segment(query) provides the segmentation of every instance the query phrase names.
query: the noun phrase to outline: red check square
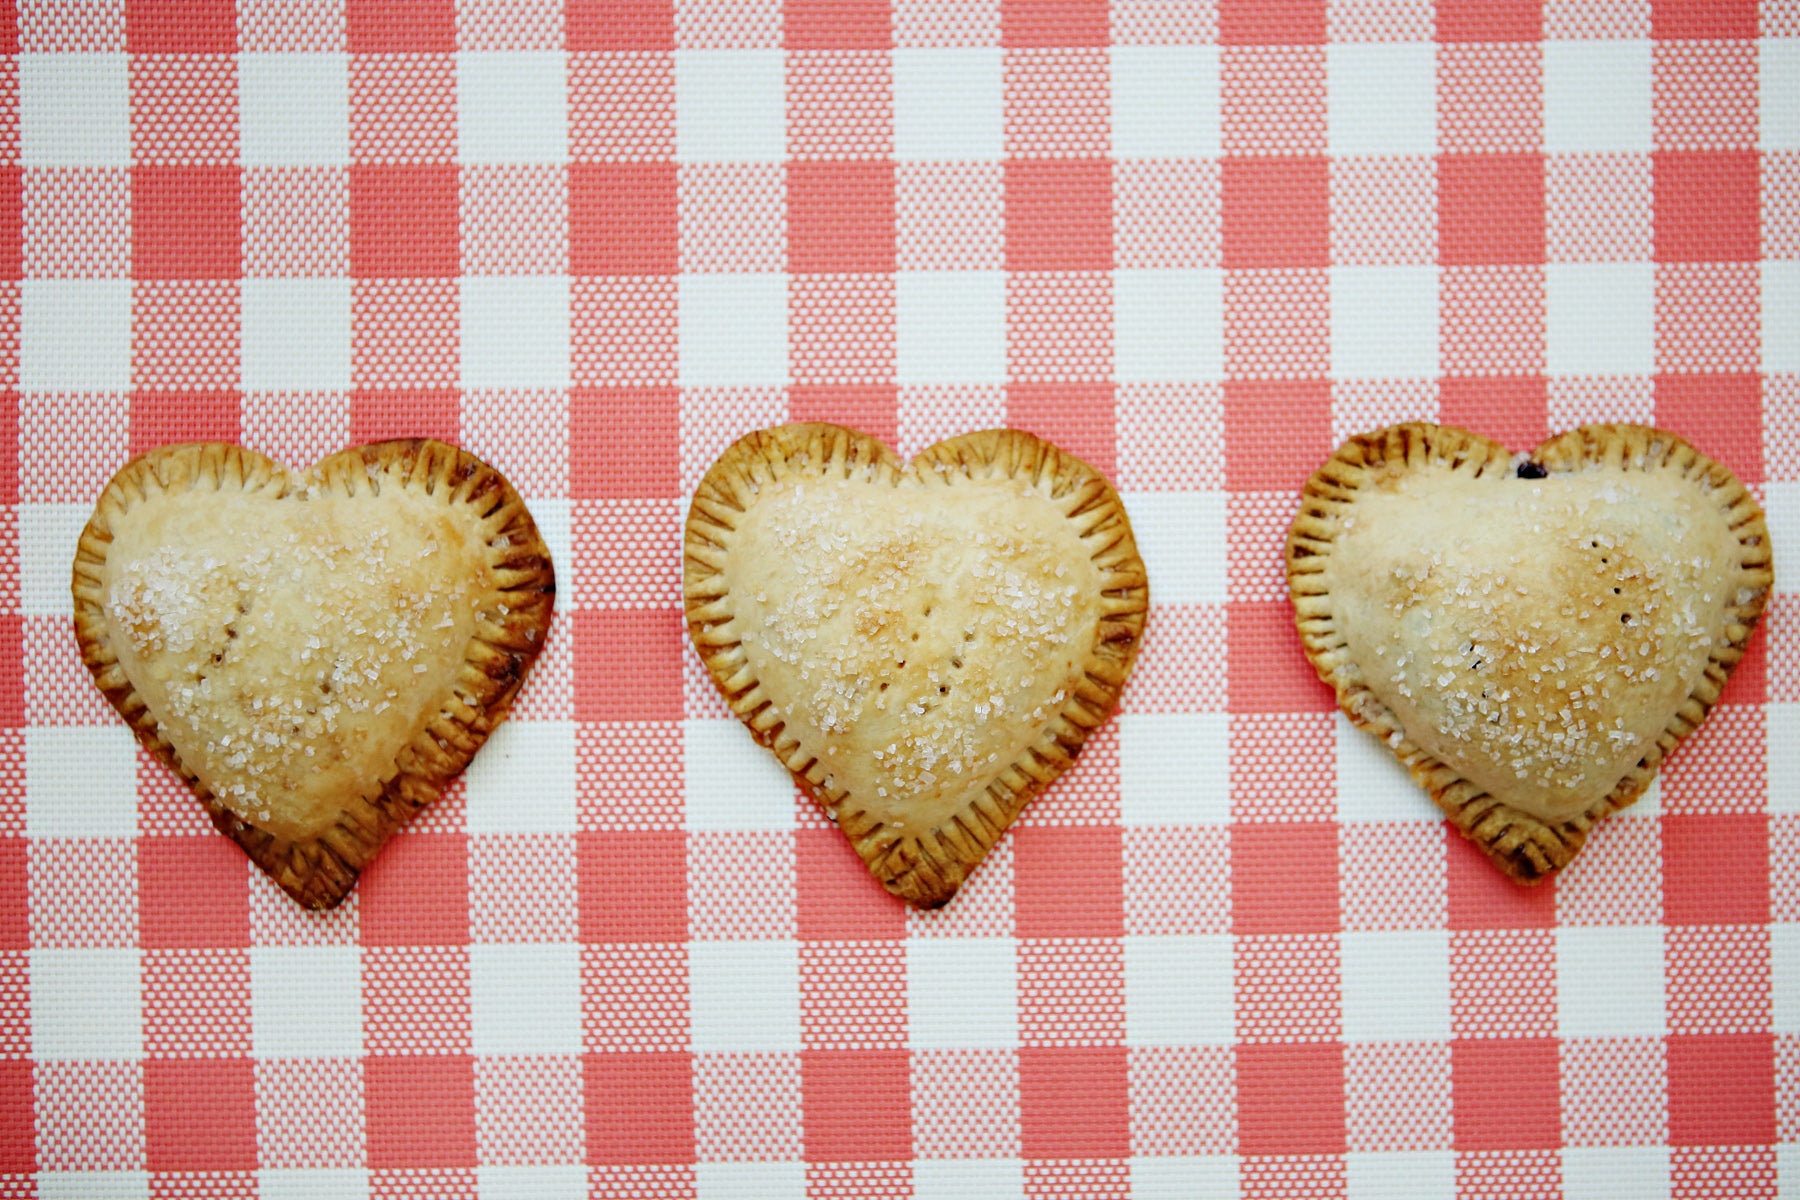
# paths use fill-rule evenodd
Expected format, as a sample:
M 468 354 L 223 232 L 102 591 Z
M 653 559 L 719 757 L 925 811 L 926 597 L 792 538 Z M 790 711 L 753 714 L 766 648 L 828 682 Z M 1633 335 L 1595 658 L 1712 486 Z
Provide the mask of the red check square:
M 1436 29 L 1438 40 L 1445 42 L 1537 42 L 1544 36 L 1542 6 L 1535 0 L 1436 0 Z
M 790 50 L 890 50 L 894 44 L 891 9 L 888 0 L 787 0 L 783 8 L 782 24 L 785 47 Z
M 837 830 L 801 829 L 794 834 L 799 936 L 804 940 L 845 941 L 897 940 L 906 936 L 905 906 L 886 892 Z
M 1114 390 L 1111 384 L 1081 383 L 1016 383 L 1007 388 L 1007 425 L 1040 434 L 1110 478 L 1116 470 L 1116 440 Z
M 687 635 L 681 612 L 671 609 L 610 609 L 576 611 L 576 659 L 575 708 L 578 721 L 677 720 L 683 716 L 681 658 L 686 649 Z
M 1776 1138 L 1775 1103 L 1776 1091 L 1774 1037 L 1764 1033 L 1672 1036 L 1668 1039 L 1669 1141 L 1677 1145 L 1769 1143 Z
M 1457 1039 L 1451 1045 L 1454 1114 L 1454 1145 L 1458 1151 L 1556 1149 L 1563 1143 L 1559 1098 L 1559 1049 L 1555 1038 L 1500 1038 L 1496 1039 Z
M 458 168 L 452 165 L 361 165 L 350 167 L 350 242 L 352 274 L 358 276 L 439 277 L 456 276 L 460 269 L 460 222 Z
M 570 489 L 574 499 L 611 499 L 670 497 L 680 494 L 680 397 L 675 388 L 575 388 L 571 394 L 569 415 Z
M 145 1164 L 155 1172 L 253 1170 L 258 1166 L 254 1064 L 249 1058 L 148 1059 L 144 1065 Z
M 234 279 L 242 274 L 240 232 L 241 226 L 240 171 L 235 167 L 208 166 L 138 166 L 131 171 L 132 239 L 132 273 L 137 279 Z
M 1670 925 L 1765 924 L 1770 918 L 1769 818 L 1763 813 L 1666 816 L 1662 819 L 1664 868 L 1664 920 Z
M 1331 823 L 1240 824 L 1232 827 L 1231 844 L 1233 932 L 1237 934 L 1291 934 L 1336 932 L 1340 927 L 1337 827 Z
M 465 1054 L 372 1056 L 363 1061 L 368 1157 L 371 1168 L 476 1167 L 475 1090 L 473 1059 Z
M 583 1069 L 587 1124 L 586 1159 L 594 1164 L 661 1163 L 692 1163 L 695 1155 L 694 1114 L 695 1105 L 691 1055 L 685 1052 L 647 1052 L 585 1055 Z
M 464 945 L 469 941 L 467 836 L 450 833 L 403 833 L 392 837 L 358 882 L 361 941 L 365 946 Z
M 895 178 L 892 163 L 795 162 L 789 166 L 787 180 L 789 269 L 796 273 L 823 272 L 892 272 L 895 264 Z
M 165 444 L 192 441 L 238 442 L 242 435 L 240 394 L 235 391 L 195 391 L 159 392 L 137 391 L 130 398 L 130 453 L 136 455 Z
M 1501 376 L 1479 375 L 1444 378 L 1440 383 L 1439 418 L 1443 423 L 1476 431 L 1518 452 L 1529 451 L 1543 441 L 1548 431 L 1547 381 L 1540 375 Z
M 34 1104 L 34 1064 L 28 1059 L 0 1059 L 0 1172 L 18 1175 L 28 1175 L 36 1170 Z
M 185 0 L 178 4 L 160 0 L 126 0 L 124 7 L 127 47 L 133 55 L 166 54 L 175 55 L 234 54 L 238 51 L 237 5 L 234 0 Z
M 456 26 L 456 0 L 345 0 L 344 9 L 348 48 L 352 54 L 400 54 L 430 52 L 450 53 L 457 49 Z
M 1748 39 L 1757 37 L 1759 28 L 1759 6 L 1756 0 L 1651 0 L 1651 36 L 1657 40 Z
M 1232 492 L 1297 492 L 1333 451 L 1330 385 L 1324 382 L 1229 381 L 1225 386 L 1224 415 L 1226 486 Z
M 1024 826 L 1013 829 L 1017 933 L 1022 937 L 1118 937 L 1124 934 L 1121 833 L 1115 826 Z
M 1109 270 L 1112 266 L 1112 167 L 1105 160 L 1012 160 L 1005 165 L 1006 265 L 1010 271 L 1056 271 Z
M 1325 43 L 1328 25 L 1326 0 L 1218 0 L 1219 41 L 1225 45 L 1281 45 Z
M 1330 179 L 1328 161 L 1322 157 L 1226 158 L 1222 170 L 1223 258 L 1226 268 L 1277 267 L 1317 267 L 1330 265 Z
M 248 875 L 243 851 L 223 837 L 203 836 L 145 837 L 138 842 L 139 939 L 145 949 L 247 947 L 250 943 Z
M 806 1152 L 808 1162 L 904 1160 L 912 1157 L 910 1055 L 906 1050 L 803 1050 L 800 1057 Z
M 1244 1044 L 1237 1047 L 1239 1152 L 1248 1155 L 1342 1154 L 1346 1148 L 1344 1047 L 1335 1042 L 1273 1044 Z
M 0 839 L 0 895 L 18 899 L 0 906 L 0 952 L 30 950 L 29 859 L 29 841 L 23 837 L 7 836 Z M 143 869 L 140 849 L 140 890 Z
M 685 941 L 688 934 L 688 884 L 686 836 L 678 830 L 584 832 L 577 835 L 577 877 L 579 893 L 581 938 L 584 943 L 611 942 L 633 943 Z
M 1668 152 L 1653 155 L 1655 218 L 1655 255 L 1658 262 L 1752 262 L 1760 257 L 1759 155 L 1754 151 Z
M 461 399 L 457 391 L 451 389 L 357 388 L 350 396 L 350 441 L 358 444 L 392 439 L 431 438 L 453 443 L 458 442 L 461 426 Z
M 1026 1159 L 1085 1159 L 1122 1158 L 1130 1153 L 1129 1059 L 1124 1046 L 1056 1047 L 1026 1046 L 1019 1051 L 1019 1094 L 1022 1153 Z
M 1448 154 L 1438 159 L 1440 261 L 1445 265 L 1468 265 L 1490 263 L 1543 263 L 1546 243 L 1545 195 L 1545 158 L 1537 154 Z
M 571 272 L 580 275 L 665 275 L 677 272 L 679 259 L 679 228 L 676 167 L 671 163 L 573 164 L 569 176 L 569 255 Z
M 1447 859 L 1449 885 L 1449 928 L 1455 930 L 1508 929 L 1551 929 L 1556 921 L 1555 879 L 1528 888 L 1520 887 L 1501 873 L 1473 843 L 1459 836 L 1448 838 Z
M 1226 605 L 1228 658 L 1227 667 L 1230 710 L 1234 713 L 1293 712 L 1330 712 L 1336 707 L 1332 690 L 1322 682 L 1305 654 L 1295 629 L 1293 607 L 1286 601 L 1244 601 Z
M 566 43 L 569 51 L 673 51 L 675 47 L 675 0 L 567 0 L 563 15 Z

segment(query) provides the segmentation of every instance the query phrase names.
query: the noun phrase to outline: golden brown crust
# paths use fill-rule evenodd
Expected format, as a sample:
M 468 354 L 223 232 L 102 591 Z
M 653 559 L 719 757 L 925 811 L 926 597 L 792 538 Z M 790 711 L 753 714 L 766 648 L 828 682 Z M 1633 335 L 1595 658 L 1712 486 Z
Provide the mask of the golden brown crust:
M 327 909 L 341 902 L 390 834 L 411 815 L 435 799 L 499 724 L 547 636 L 554 602 L 554 572 L 549 553 L 523 502 L 499 472 L 459 448 L 427 439 L 373 443 L 333 454 L 299 477 L 256 452 L 219 442 L 166 445 L 132 460 L 110 481 L 81 537 L 73 568 L 74 628 L 84 661 L 102 692 L 147 749 L 186 780 L 206 806 L 215 825 L 300 904 Z M 417 724 L 392 759 L 390 777 L 336 796 L 331 812 L 304 828 L 270 827 L 213 795 L 176 748 L 122 663 L 106 585 L 114 531 L 144 505 L 193 493 L 235 493 L 292 501 L 330 497 L 372 504 L 396 488 L 442 508 L 443 519 L 469 531 L 481 560 L 482 588 L 473 595 L 473 630 L 459 664 L 447 664 L 446 677 L 453 680 L 437 708 Z
M 1463 481 L 1514 478 L 1518 461 L 1497 443 L 1453 427 L 1410 422 L 1351 438 L 1308 481 L 1286 545 L 1287 571 L 1298 629 L 1308 657 L 1350 718 L 1385 742 L 1462 833 L 1479 845 L 1508 877 L 1534 884 L 1573 859 L 1596 820 L 1638 799 L 1667 755 L 1705 719 L 1748 642 L 1774 582 L 1767 526 L 1754 500 L 1731 472 L 1672 433 L 1638 425 L 1588 425 L 1549 439 L 1531 453 L 1525 477 L 1567 478 L 1597 470 L 1614 477 L 1655 478 L 1666 494 L 1722 515 L 1722 577 L 1728 590 L 1720 598 L 1720 619 L 1690 690 L 1634 762 L 1604 792 L 1573 814 L 1551 821 L 1501 799 L 1428 751 L 1366 682 L 1370 669 L 1353 653 L 1328 584 L 1334 547 L 1353 525 L 1359 499 L 1394 491 L 1398 481 L 1423 470 Z
M 1148 608 L 1147 580 L 1123 506 L 1113 488 L 1091 467 L 1032 435 L 1010 429 L 972 433 L 937 443 L 904 465 L 878 440 L 836 425 L 809 423 L 756 431 L 737 441 L 709 470 L 696 491 L 685 530 L 684 589 L 691 639 L 729 707 L 788 769 L 803 790 L 832 815 L 868 867 L 890 892 L 919 908 L 946 904 L 1024 806 L 1072 762 L 1090 732 L 1112 713 L 1136 655 Z M 748 600 L 736 605 L 730 587 L 732 552 L 760 499 L 784 487 L 811 480 L 868 486 L 896 497 L 905 489 L 972 488 L 1007 480 L 1073 532 L 1072 545 L 1085 554 L 1098 585 L 1092 600 L 1091 644 L 1076 649 L 1079 667 L 1014 760 L 940 819 L 927 816 L 925 828 L 909 828 L 907 818 L 921 812 L 840 785 L 819 751 L 817 731 L 804 714 L 780 709 L 745 646 Z M 962 602 L 954 594 L 943 599 L 946 607 Z

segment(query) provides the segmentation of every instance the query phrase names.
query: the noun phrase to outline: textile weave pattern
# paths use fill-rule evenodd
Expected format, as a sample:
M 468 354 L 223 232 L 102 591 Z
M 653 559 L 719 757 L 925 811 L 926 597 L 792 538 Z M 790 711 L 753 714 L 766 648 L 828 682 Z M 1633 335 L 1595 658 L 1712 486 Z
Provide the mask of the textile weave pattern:
M 1785 0 L 711 0 L 0 0 L 0 1195 L 197 1197 L 1282 1198 L 1771 1197 L 1800 1192 L 1800 395 L 1800 6 Z M 1116 481 L 1150 570 L 1153 612 L 1123 707 L 944 911 L 902 910 L 722 706 L 685 641 L 678 582 L 685 501 L 713 458 L 748 429 L 809 418 L 855 425 L 909 455 L 947 435 L 1008 424 L 1054 440 Z M 172 440 L 235 440 L 300 466 L 347 445 L 401 435 L 455 440 L 509 475 L 552 546 L 562 591 L 553 634 L 510 719 L 448 795 L 397 835 L 342 909 L 303 914 L 212 829 L 188 791 L 137 747 L 86 676 L 70 636 L 69 561 L 93 500 L 128 456 Z M 1664 424 L 1731 467 L 1768 510 L 1779 591 L 1719 707 L 1638 805 L 1606 821 L 1558 880 L 1520 890 L 1457 837 L 1381 747 L 1341 718 L 1295 639 L 1279 553 L 1301 483 L 1344 437 L 1403 418 L 1457 423 L 1521 449 L 1586 420 Z

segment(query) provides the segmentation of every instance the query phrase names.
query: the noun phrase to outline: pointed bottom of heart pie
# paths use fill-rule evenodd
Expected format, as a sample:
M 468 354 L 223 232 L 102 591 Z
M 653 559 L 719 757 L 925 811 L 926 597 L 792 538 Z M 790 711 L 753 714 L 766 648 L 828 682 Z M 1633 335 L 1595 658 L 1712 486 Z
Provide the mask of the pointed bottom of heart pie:
M 1304 650 L 1348 717 L 1385 743 L 1453 824 L 1513 880 L 1533 884 L 1570 863 L 1597 820 L 1639 798 L 1667 755 L 1703 722 L 1742 655 L 1774 583 L 1765 518 L 1739 479 L 1676 435 L 1640 425 L 1589 425 L 1552 438 L 1521 460 L 1499 444 L 1457 428 L 1411 422 L 1350 439 L 1309 479 L 1285 549 L 1290 590 Z
M 127 463 L 108 485 L 80 539 L 72 575 L 75 634 L 95 683 L 146 749 L 185 779 L 204 804 L 214 824 L 297 902 L 312 909 L 338 905 L 396 827 L 440 795 L 502 719 L 548 635 L 555 579 L 547 549 L 522 500 L 498 472 L 453 445 L 417 440 L 377 443 L 343 451 L 298 474 L 241 447 L 217 443 L 168 445 Z

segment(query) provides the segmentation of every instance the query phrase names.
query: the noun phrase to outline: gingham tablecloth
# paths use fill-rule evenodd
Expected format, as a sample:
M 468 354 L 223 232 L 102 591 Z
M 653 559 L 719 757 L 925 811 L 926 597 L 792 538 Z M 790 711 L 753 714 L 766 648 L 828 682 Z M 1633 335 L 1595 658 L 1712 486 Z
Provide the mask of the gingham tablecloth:
M 1800 177 L 1800 6 L 1786 0 L 1009 0 L 17 0 L 0 12 L 0 1195 L 352 1197 L 1496 1197 L 1800 1196 Z M 903 912 L 723 709 L 684 642 L 677 581 L 684 500 L 711 459 L 744 430 L 803 417 L 839 419 L 913 451 L 947 434 L 1008 423 L 1048 436 L 1110 474 L 1126 497 L 1154 584 L 1149 635 L 1119 716 L 1022 820 L 947 912 Z M 303 914 L 254 871 L 132 741 L 84 675 L 69 634 L 69 560 L 90 504 L 128 455 L 173 439 L 236 439 L 294 463 L 395 434 L 456 439 L 510 474 L 550 539 L 562 585 L 555 633 L 510 721 L 452 793 L 398 836 L 342 910 Z M 1587 419 L 1660 421 L 1732 466 L 1768 507 L 1781 580 L 1764 627 L 1708 725 L 1554 885 L 1518 890 L 1451 832 L 1379 747 L 1340 719 L 1293 637 L 1278 549 L 1301 482 L 1343 436 L 1408 416 L 1460 423 L 1519 447 Z

